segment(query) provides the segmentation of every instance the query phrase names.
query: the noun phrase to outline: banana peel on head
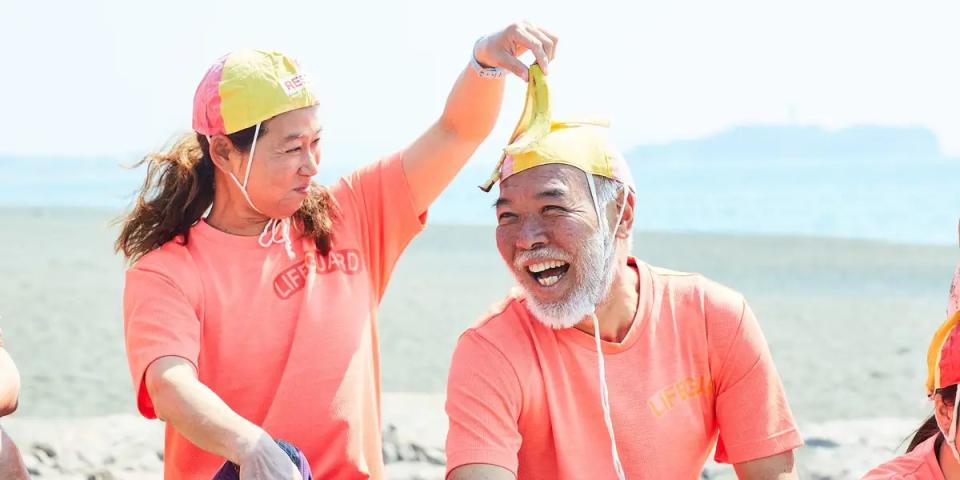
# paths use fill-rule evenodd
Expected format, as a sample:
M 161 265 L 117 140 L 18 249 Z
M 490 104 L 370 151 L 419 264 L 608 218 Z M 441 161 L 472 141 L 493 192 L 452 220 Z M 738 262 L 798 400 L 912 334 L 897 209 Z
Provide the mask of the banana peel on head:
M 541 67 L 535 63 L 528 68 L 528 84 L 523 112 L 510 137 L 510 142 L 504 149 L 494 171 L 488 180 L 479 187 L 483 192 L 489 192 L 501 177 L 501 171 L 507 156 L 526 153 L 536 149 L 539 142 L 547 136 L 554 128 L 564 128 L 579 125 L 609 126 L 608 122 L 600 120 L 578 120 L 556 121 L 552 118 L 549 89 Z
M 518 150 L 514 145 L 521 139 L 527 147 L 536 139 L 531 135 L 526 135 L 535 121 L 545 125 L 537 126 L 537 131 L 544 135 L 549 132 L 550 115 L 549 92 L 542 70 L 539 65 L 535 63 L 528 68 L 528 83 L 523 111 L 510 138 L 510 142 L 502 154 L 490 178 L 479 187 L 483 192 L 489 192 L 499 179 L 506 156 L 512 153 L 507 149 Z
M 533 149 L 538 141 L 544 137 L 550 132 L 552 119 L 551 115 L 549 89 L 539 65 L 535 64 L 529 68 L 529 80 L 524 111 L 512 135 L 511 143 L 504 148 L 504 154 L 512 155 L 525 152 Z

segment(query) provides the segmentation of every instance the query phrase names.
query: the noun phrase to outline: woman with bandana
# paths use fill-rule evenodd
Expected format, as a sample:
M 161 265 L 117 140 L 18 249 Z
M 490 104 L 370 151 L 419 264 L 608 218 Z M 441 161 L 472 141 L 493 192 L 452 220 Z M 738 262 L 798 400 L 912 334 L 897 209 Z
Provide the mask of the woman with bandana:
M 139 412 L 167 422 L 164 461 L 165 479 L 211 479 L 226 460 L 239 466 L 240 479 L 301 479 L 301 475 L 275 440 L 283 439 L 302 450 L 316 478 L 356 479 L 383 478 L 380 421 L 380 366 L 376 312 L 396 262 L 406 245 L 423 227 L 428 208 L 491 131 L 501 107 L 505 69 L 526 79 L 525 65 L 516 57 L 528 51 L 545 67 L 553 56 L 557 37 L 529 23 L 518 23 L 476 42 L 437 122 L 405 149 L 364 167 L 327 187 L 312 182 L 321 161 L 318 98 L 297 63 L 282 53 L 250 50 L 231 53 L 214 64 L 200 83 L 193 102 L 193 132 L 177 140 L 168 150 L 147 156 L 147 177 L 133 209 L 124 219 L 116 247 L 132 265 L 126 275 L 124 298 L 125 341 Z M 398 72 L 380 72 L 385 78 Z

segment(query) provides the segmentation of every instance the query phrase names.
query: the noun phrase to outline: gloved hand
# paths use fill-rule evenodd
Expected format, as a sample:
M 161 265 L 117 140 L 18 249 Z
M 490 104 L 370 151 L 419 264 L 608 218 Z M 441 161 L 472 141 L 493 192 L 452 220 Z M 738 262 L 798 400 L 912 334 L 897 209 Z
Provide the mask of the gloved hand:
M 240 475 L 240 480 L 303 480 L 296 466 L 290 458 L 265 431 L 259 429 L 259 434 L 250 442 L 251 446 L 248 451 L 243 453 L 239 459 Z

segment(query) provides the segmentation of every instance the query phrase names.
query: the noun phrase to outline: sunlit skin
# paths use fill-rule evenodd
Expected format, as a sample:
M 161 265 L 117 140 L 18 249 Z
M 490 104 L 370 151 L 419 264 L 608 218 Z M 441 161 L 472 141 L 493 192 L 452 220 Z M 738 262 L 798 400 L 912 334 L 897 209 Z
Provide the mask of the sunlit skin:
M 495 204 L 498 223 L 496 235 L 498 249 L 507 266 L 512 270 L 523 288 L 540 302 L 552 302 L 567 298 L 581 276 L 578 270 L 582 268 L 577 249 L 598 229 L 597 215 L 587 186 L 585 174 L 580 170 L 564 165 L 551 164 L 539 166 L 508 177 L 500 185 L 500 196 Z M 635 315 L 637 300 L 638 277 L 635 270 L 627 266 L 627 238 L 633 223 L 634 196 L 630 194 L 616 236 L 616 259 L 613 280 L 607 295 L 597 307 L 597 315 L 600 320 L 601 339 L 613 342 L 620 342 L 628 331 Z M 545 259 L 529 260 L 532 251 L 546 252 L 547 259 L 563 262 L 567 266 L 557 269 L 562 275 L 555 284 L 548 286 L 541 285 L 529 268 L 532 264 L 541 263 Z M 623 200 L 609 203 L 604 213 L 609 226 L 608 232 L 612 231 Z M 593 327 L 591 319 L 586 318 L 575 327 L 592 335 Z
M 269 218 L 287 218 L 298 210 L 306 197 L 312 176 L 316 175 L 321 157 L 320 139 L 322 130 L 316 107 L 307 107 L 279 115 L 265 122 L 257 139 L 247 187 L 247 191 L 259 213 L 250 206 L 227 173 L 232 173 L 239 181 L 243 182 L 250 153 L 236 149 L 227 136 L 216 136 L 211 139 L 211 157 L 217 168 L 215 172 L 215 196 L 210 215 L 206 219 L 210 225 L 220 230 L 237 235 L 258 235 Z
M 504 262 L 513 269 L 522 287 L 542 301 L 557 301 L 568 295 L 575 285 L 571 279 L 577 278 L 578 263 L 575 259 L 578 246 L 596 231 L 598 225 L 593 204 L 572 186 L 583 174 L 573 168 L 547 164 L 507 178 L 501 185 L 499 198 L 496 203 L 498 226 L 496 231 L 497 245 Z M 563 267 L 556 269 L 560 277 L 558 282 L 549 286 L 541 285 L 529 267 L 547 261 L 555 261 L 565 263 Z M 540 252 L 543 257 L 531 258 L 530 252 Z

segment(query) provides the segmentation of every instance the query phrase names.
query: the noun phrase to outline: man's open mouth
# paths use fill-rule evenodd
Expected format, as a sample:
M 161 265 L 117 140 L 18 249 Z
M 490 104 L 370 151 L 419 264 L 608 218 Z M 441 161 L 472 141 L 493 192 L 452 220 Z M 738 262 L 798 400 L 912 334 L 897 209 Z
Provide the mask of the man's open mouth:
M 567 272 L 569 268 L 569 264 L 565 262 L 557 260 L 551 260 L 528 265 L 526 268 L 529 274 L 541 285 L 547 287 L 555 285 Z

